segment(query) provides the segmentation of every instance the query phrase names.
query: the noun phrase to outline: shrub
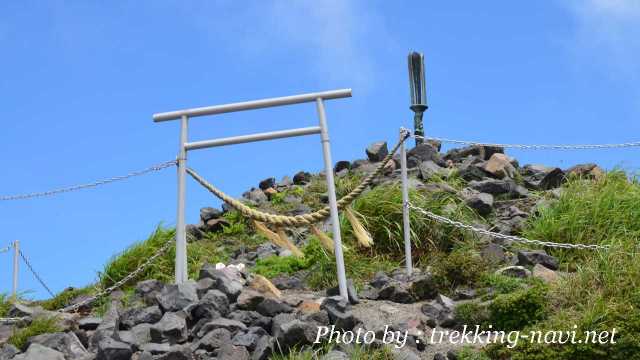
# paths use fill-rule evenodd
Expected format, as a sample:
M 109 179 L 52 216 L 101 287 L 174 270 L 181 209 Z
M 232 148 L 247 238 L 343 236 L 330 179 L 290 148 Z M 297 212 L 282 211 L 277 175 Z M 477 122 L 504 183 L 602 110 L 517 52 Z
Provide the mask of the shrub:
M 11 297 L 4 293 L 0 293 L 0 317 L 5 317 L 11 306 L 10 298 Z
M 57 323 L 58 319 L 54 317 L 35 317 L 28 326 L 16 330 L 7 341 L 24 352 L 28 339 L 34 336 L 42 334 L 59 332 L 61 329 Z
M 468 248 L 458 248 L 447 254 L 441 254 L 436 257 L 432 264 L 433 271 L 440 288 L 444 290 L 452 291 L 457 287 L 463 285 L 473 285 L 477 283 L 485 273 L 487 269 L 487 264 L 476 251 Z
M 516 291 L 512 293 L 497 296 L 489 306 L 490 318 L 490 322 L 494 328 L 507 331 L 519 330 L 528 325 L 532 324 L 545 318 L 548 310 L 547 295 L 547 289 L 541 285 L 537 285 L 526 289 Z
M 487 306 L 479 303 L 473 302 L 459 304 L 455 309 L 455 318 L 463 325 L 468 325 L 469 327 L 473 327 L 477 325 L 484 329 L 488 326 L 489 314 Z
M 468 346 L 467 346 L 460 350 L 457 354 L 457 359 L 460 360 L 491 360 L 488 356 L 481 352 Z

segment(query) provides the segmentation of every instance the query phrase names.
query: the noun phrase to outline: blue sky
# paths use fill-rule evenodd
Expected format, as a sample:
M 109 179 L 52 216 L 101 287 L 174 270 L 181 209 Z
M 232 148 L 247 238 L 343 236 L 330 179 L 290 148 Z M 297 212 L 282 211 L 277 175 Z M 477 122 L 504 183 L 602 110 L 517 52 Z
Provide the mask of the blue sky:
M 425 115 L 426 134 L 459 139 L 519 143 L 596 143 L 640 140 L 640 4 L 634 0 L 603 0 L 524 2 L 452 2 L 430 1 L 402 2 L 328 1 L 305 2 L 169 1 L 110 2 L 68 1 L 17 1 L 0 3 L 0 152 L 3 156 L 0 195 L 33 192 L 118 175 L 176 157 L 179 125 L 175 122 L 155 124 L 150 118 L 154 112 L 347 87 L 353 88 L 353 98 L 328 102 L 327 109 L 334 160 L 363 158 L 365 145 L 376 140 L 396 141 L 399 126 L 411 126 L 406 55 L 412 48 L 425 53 L 430 110 Z M 50 198 L 0 203 L 0 247 L 18 238 L 26 255 L 54 290 L 89 284 L 110 256 L 134 242 L 145 238 L 160 221 L 170 225 L 175 221 L 175 171 L 170 170 L 103 187 Z M 320 170 L 322 163 L 319 139 L 308 137 L 197 151 L 189 156 L 189 164 L 225 190 L 236 196 L 265 177 L 290 175 L 299 170 Z M 314 105 L 305 105 L 192 119 L 189 139 L 197 140 L 230 135 L 316 125 Z M 567 167 L 580 162 L 596 162 L 608 168 L 620 166 L 634 171 L 640 165 L 638 150 L 571 152 L 509 152 L 525 163 L 543 163 Z M 219 204 L 192 181 L 188 183 L 187 220 L 197 223 L 199 207 Z M 37 299 L 46 295 L 23 266 L 19 288 Z M 0 253 L 0 292 L 10 290 L 11 256 Z

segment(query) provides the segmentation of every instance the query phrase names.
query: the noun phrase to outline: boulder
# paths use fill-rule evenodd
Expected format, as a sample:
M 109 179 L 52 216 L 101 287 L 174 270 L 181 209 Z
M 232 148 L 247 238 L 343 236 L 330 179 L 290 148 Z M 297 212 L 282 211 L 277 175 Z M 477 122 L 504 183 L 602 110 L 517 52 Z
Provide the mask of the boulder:
M 96 360 L 127 360 L 131 359 L 132 354 L 132 350 L 129 344 L 124 343 L 111 338 L 106 338 L 99 342 Z
M 411 280 L 410 291 L 416 301 L 420 301 L 430 299 L 432 299 L 437 296 L 438 291 L 438 287 L 431 273 L 424 273 L 422 274 L 418 274 L 413 276 Z
M 190 280 L 180 284 L 171 284 L 165 285 L 160 293 L 156 297 L 157 301 L 164 312 L 173 312 L 181 310 L 192 303 L 198 302 L 197 290 L 197 286 L 195 282 Z
M 257 345 L 261 337 L 267 335 L 267 332 L 263 329 L 259 327 L 253 327 L 244 332 L 240 332 L 235 335 L 231 341 L 232 344 L 236 346 L 241 346 L 246 348 L 250 351 L 253 351 Z
M 418 166 L 419 173 L 421 179 L 425 180 L 429 180 L 434 176 L 448 176 L 448 170 L 441 167 L 432 160 L 422 161 Z
M 14 356 L 12 360 L 65 360 L 64 355 L 60 352 L 36 343 L 30 345 L 25 353 L 19 354 Z M 120 360 L 119 358 L 115 360 Z
M 531 189 L 538 190 L 548 190 L 559 187 L 562 183 L 566 181 L 566 177 L 563 171 L 559 168 L 553 168 L 540 165 L 525 165 L 521 172 L 526 186 Z
M 287 304 L 275 298 L 269 297 L 265 297 L 262 302 L 258 304 L 255 310 L 262 315 L 269 317 L 275 316 L 281 313 L 289 313 L 293 311 L 293 308 Z
M 274 351 L 274 339 L 266 334 L 259 339 L 251 356 L 251 360 L 266 360 L 270 358 Z
M 586 164 L 582 164 L 576 165 L 570 168 L 565 171 L 567 178 L 573 177 L 577 177 L 587 179 L 593 179 L 598 180 L 604 177 L 605 173 L 603 169 L 602 169 L 597 165 L 593 163 L 588 163 Z
M 211 207 L 205 207 L 200 209 L 200 220 L 203 224 L 210 220 L 220 218 L 222 215 L 222 211 L 219 210 Z
M 342 171 L 343 170 L 350 170 L 351 168 L 351 163 L 348 161 L 339 161 L 335 164 L 334 168 L 334 172 L 337 173 Z
M 231 342 L 231 333 L 225 329 L 219 328 L 213 330 L 209 332 L 201 338 L 192 344 L 191 348 L 194 351 L 201 349 L 210 352 L 214 351 L 222 346 Z
M 228 317 L 229 319 L 238 321 L 242 323 L 247 327 L 260 327 L 268 331 L 271 331 L 272 323 L 272 319 L 268 317 L 262 315 L 254 311 L 237 310 L 231 313 L 230 313 Z
M 550 269 L 540 264 L 536 264 L 532 270 L 532 276 L 535 278 L 540 278 L 543 282 L 551 284 L 551 283 L 555 283 L 559 281 L 560 277 L 557 272 Z
M 437 149 L 431 145 L 427 143 L 422 143 L 411 149 L 407 153 L 407 159 L 414 159 L 419 164 L 426 161 L 432 161 L 437 164 L 444 164 Z
M 245 347 L 239 346 L 235 346 L 229 343 L 227 343 L 220 348 L 218 352 L 218 359 L 233 360 L 250 360 L 250 355 L 248 351 Z
M 527 266 L 533 266 L 537 264 L 540 264 L 552 270 L 557 270 L 559 265 L 558 260 L 554 257 L 549 255 L 543 250 L 535 250 L 531 251 L 518 251 L 518 265 Z
M 37 335 L 28 339 L 27 344 L 38 344 L 51 349 L 61 352 L 67 360 L 74 360 L 89 355 L 88 351 L 73 332 L 69 332 L 67 333 L 53 333 Z
M 374 162 L 379 162 L 383 160 L 388 154 L 388 150 L 387 143 L 383 141 L 373 143 L 367 147 L 366 152 L 367 158 L 368 156 L 369 161 Z
M 491 157 L 483 166 L 483 170 L 494 177 L 499 179 L 508 178 L 514 178 L 516 171 L 515 167 L 512 165 L 513 159 L 502 153 L 494 153 Z
M 269 188 L 274 188 L 276 184 L 276 182 L 275 178 L 271 177 L 260 181 L 259 186 L 260 189 L 264 191 L 265 190 Z
M 158 322 L 162 317 L 162 312 L 159 306 L 148 306 L 150 307 L 138 308 L 130 308 L 124 311 L 120 317 L 120 321 L 121 327 L 124 327 L 125 329 L 129 329 L 139 324 L 143 323 L 147 323 L 152 324 Z
M 479 215 L 484 216 L 489 215 L 493 211 L 493 207 L 494 199 L 492 195 L 487 193 L 480 193 L 475 191 L 473 192 L 469 192 L 464 196 L 466 205 L 475 210 Z
M 5 344 L 2 346 L 0 346 L 0 360 L 8 360 L 12 359 L 16 355 L 20 353 L 20 350 L 11 344 Z
M 311 181 L 311 174 L 307 172 L 301 171 L 300 171 L 293 176 L 293 184 L 298 185 L 303 185 Z
M 145 303 L 149 305 L 153 305 L 157 304 L 157 300 L 156 296 L 162 291 L 164 284 L 158 280 L 151 279 L 149 280 L 145 280 L 137 283 L 134 291 L 136 295 L 142 299 Z
M 482 193 L 487 193 L 495 196 L 496 195 L 507 194 L 512 197 L 526 197 L 528 193 L 522 186 L 518 185 L 512 180 L 490 179 L 478 181 L 470 181 L 468 185 L 472 189 Z
M 150 328 L 150 333 L 152 341 L 158 343 L 166 342 L 173 344 L 184 342 L 187 338 L 187 326 L 185 318 L 173 312 L 168 312 L 163 315 L 162 319 Z
M 254 274 L 252 279 L 249 285 L 250 288 L 267 295 L 267 296 L 271 296 L 276 298 L 280 298 L 282 294 L 280 290 L 269 280 L 263 276 L 258 274 Z
M 205 264 L 200 271 L 199 279 L 210 278 L 215 281 L 215 288 L 221 291 L 229 298 L 230 302 L 234 302 L 242 290 L 243 284 L 243 279 L 239 272 L 229 269 L 219 270 L 215 268 L 215 266 L 211 264 Z
M 310 345 L 314 342 L 317 332 L 317 328 L 313 323 L 305 322 L 295 318 L 289 321 L 283 322 L 277 322 L 274 317 L 274 324 L 273 335 L 276 339 L 277 342 L 283 351 L 286 351 L 292 347 Z
M 81 318 L 78 322 L 78 325 L 79 329 L 83 330 L 88 331 L 96 330 L 102 321 L 102 318 L 96 317 L 83 317 L 85 318 Z
M 238 321 L 225 318 L 219 318 L 207 322 L 197 331 L 197 336 L 201 338 L 210 331 L 217 329 L 224 329 L 228 330 L 231 334 L 235 334 L 237 332 L 241 330 L 246 330 L 247 328 L 243 323 Z

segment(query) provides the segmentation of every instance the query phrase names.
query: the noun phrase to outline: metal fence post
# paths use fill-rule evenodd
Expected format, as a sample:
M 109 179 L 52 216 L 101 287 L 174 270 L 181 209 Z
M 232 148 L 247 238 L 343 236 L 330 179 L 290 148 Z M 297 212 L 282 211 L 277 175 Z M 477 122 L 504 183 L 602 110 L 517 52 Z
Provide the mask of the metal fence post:
M 326 117 L 324 106 L 322 98 L 317 98 L 316 100 L 319 123 L 321 130 L 321 140 L 323 148 L 324 162 L 331 216 L 335 258 L 336 258 L 338 283 L 340 295 L 348 301 L 348 296 L 342 244 L 341 239 L 340 225 L 335 188 L 333 169 Z
M 175 277 L 175 283 L 180 284 L 188 280 L 187 259 L 186 229 L 185 220 L 186 175 L 186 152 L 185 145 L 188 140 L 188 117 L 184 114 L 181 119 L 179 151 L 177 160 L 178 168 L 177 181 L 178 185 L 177 204 L 177 213 L 176 230 L 175 234 L 176 238 Z
M 20 253 L 19 245 L 19 241 L 15 240 L 13 243 L 14 254 L 13 259 L 13 272 L 12 293 L 12 297 L 15 301 L 17 299 L 18 289 L 19 262 L 19 251 Z
M 409 212 L 409 195 L 408 184 L 407 163 L 405 142 L 402 140 L 406 134 L 407 130 L 401 127 L 400 133 L 401 141 L 402 141 L 400 149 L 401 165 L 401 175 L 402 197 L 403 232 L 405 251 L 405 258 L 407 274 L 411 277 L 413 270 L 412 261 L 411 236 Z

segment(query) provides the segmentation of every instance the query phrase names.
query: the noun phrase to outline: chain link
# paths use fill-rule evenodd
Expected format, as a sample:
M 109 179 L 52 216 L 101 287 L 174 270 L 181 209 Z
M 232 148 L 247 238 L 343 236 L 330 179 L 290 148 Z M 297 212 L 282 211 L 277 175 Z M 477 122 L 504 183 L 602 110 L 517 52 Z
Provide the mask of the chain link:
M 0 201 L 21 200 L 33 198 L 50 196 L 73 191 L 96 187 L 118 181 L 124 180 L 152 172 L 161 170 L 175 165 L 177 160 L 171 160 L 151 166 L 142 170 L 131 172 L 125 175 L 108 178 L 90 183 L 77 185 L 41 192 L 14 195 L 0 196 Z
M 54 294 L 39 275 L 34 269 L 29 261 L 26 257 L 21 250 L 18 250 L 20 256 L 23 260 L 27 266 L 28 268 L 38 281 L 46 290 L 52 297 L 56 296 Z
M 564 144 L 555 145 L 543 144 L 535 144 L 531 145 L 525 144 L 510 144 L 488 143 L 477 142 L 434 137 L 423 137 L 415 134 L 414 137 L 425 140 L 433 140 L 447 143 L 451 143 L 465 145 L 473 145 L 520 149 L 529 150 L 573 150 L 596 149 L 626 148 L 633 147 L 640 147 L 640 141 L 636 142 L 632 142 L 612 144 L 580 144 L 576 145 Z
M 459 222 L 434 213 L 409 203 L 407 205 L 409 208 L 417 211 L 436 221 L 459 228 L 495 238 L 503 239 L 526 244 L 547 247 L 570 249 L 602 250 L 606 250 L 611 247 L 608 245 L 601 245 L 591 244 L 593 245 L 580 244 L 558 243 L 546 241 L 528 239 L 512 235 L 501 234 Z
M 173 238 L 164 244 L 155 254 L 150 257 L 136 269 L 120 280 L 109 287 L 88 298 L 85 299 L 75 304 L 70 305 L 59 310 L 59 312 L 71 312 L 76 311 L 83 306 L 87 305 L 104 296 L 109 294 L 122 286 L 137 276 L 160 256 L 166 252 L 169 247 L 173 244 Z
M 4 253 L 9 251 L 12 247 L 12 245 L 9 245 L 9 246 L 2 248 L 0 248 L 0 253 Z

